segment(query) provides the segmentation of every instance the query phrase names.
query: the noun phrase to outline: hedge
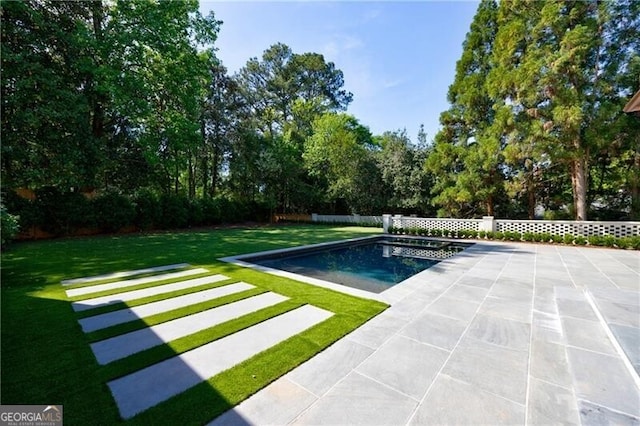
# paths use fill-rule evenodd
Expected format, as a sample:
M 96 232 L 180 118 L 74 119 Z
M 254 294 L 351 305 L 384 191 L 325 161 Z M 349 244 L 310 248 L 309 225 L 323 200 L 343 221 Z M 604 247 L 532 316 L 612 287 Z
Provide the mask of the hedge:
M 24 231 L 37 228 L 55 236 L 75 235 L 80 229 L 88 228 L 106 232 L 116 232 L 125 228 L 133 228 L 144 231 L 153 229 L 157 230 L 186 228 L 198 226 L 207 226 L 225 223 L 239 223 L 249 221 L 264 221 L 269 219 L 269 208 L 261 203 L 232 200 L 220 197 L 191 199 L 180 195 L 157 195 L 149 191 L 141 191 L 132 195 L 127 195 L 116 192 L 104 193 L 93 199 L 89 199 L 80 193 L 61 190 L 49 187 L 37 190 L 35 200 L 24 199 L 11 190 L 3 195 L 4 215 L 19 216 L 19 228 Z

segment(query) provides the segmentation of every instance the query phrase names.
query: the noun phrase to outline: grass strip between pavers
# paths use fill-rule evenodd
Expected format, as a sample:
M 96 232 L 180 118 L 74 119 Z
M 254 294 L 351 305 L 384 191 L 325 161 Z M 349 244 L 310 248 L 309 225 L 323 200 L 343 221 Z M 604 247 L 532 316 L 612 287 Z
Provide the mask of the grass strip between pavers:
M 1 317 L 2 321 L 1 404 L 63 404 L 65 424 L 178 424 L 185 425 L 206 423 L 325 348 L 386 308 L 383 303 L 358 298 L 327 289 L 215 261 L 220 257 L 364 236 L 379 233 L 377 229 L 322 226 L 289 226 L 272 228 L 231 229 L 108 237 L 100 237 L 21 243 L 2 253 Z M 88 276 L 182 262 L 208 269 L 211 274 L 225 274 L 231 280 L 204 287 L 211 288 L 231 282 L 244 281 L 263 291 L 272 291 L 291 299 L 280 304 L 230 321 L 104 366 L 98 365 L 89 346 L 90 341 L 76 321 L 80 318 L 175 296 L 167 295 L 94 309 L 76 315 L 64 291 L 70 287 L 59 284 L 63 278 Z M 303 305 L 309 304 L 335 313 L 331 318 L 152 408 L 125 422 L 121 419 L 116 405 L 107 385 L 107 381 L 247 327 L 261 319 L 276 315 L 280 309 Z M 204 289 L 197 288 L 180 291 L 180 295 Z
M 166 322 L 175 319 L 183 317 L 228 304 L 267 292 L 266 290 L 259 288 L 255 288 L 209 300 L 169 311 L 164 312 L 153 315 L 91 332 L 86 334 L 87 340 L 91 343 L 106 339 Z

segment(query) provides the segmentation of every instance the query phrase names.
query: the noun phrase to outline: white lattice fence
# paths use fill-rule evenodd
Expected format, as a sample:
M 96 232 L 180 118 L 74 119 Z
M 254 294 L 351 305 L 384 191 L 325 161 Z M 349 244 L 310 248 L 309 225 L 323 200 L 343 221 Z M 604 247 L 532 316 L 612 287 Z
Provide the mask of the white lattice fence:
M 445 250 L 432 250 L 419 248 L 405 247 L 393 247 L 393 256 L 414 258 L 429 259 L 447 259 L 457 254 L 457 252 Z
M 569 221 L 542 221 L 520 220 L 496 220 L 496 231 L 503 232 L 536 233 L 536 234 L 545 233 L 562 236 L 569 234 L 576 236 L 596 236 L 609 235 L 617 237 L 627 237 L 640 235 L 640 222 L 603 222 L 587 221 L 583 222 Z
M 436 229 L 452 231 L 467 230 L 479 230 L 479 224 L 483 221 L 480 219 L 450 219 L 428 218 L 400 217 L 395 216 L 392 219 L 392 226 L 395 228 L 401 228 L 406 229 L 410 228 L 427 229 Z

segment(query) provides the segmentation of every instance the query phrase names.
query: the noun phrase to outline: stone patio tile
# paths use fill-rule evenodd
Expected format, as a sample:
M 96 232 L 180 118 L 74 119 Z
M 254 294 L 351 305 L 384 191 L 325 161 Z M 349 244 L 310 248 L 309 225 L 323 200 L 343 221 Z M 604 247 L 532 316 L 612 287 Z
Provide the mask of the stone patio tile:
M 596 321 L 598 319 L 591 306 L 585 299 L 581 300 L 558 299 L 556 300 L 558 311 L 560 316 L 565 317 L 570 317 L 583 319 Z
M 78 288 L 71 289 L 66 291 L 67 297 L 76 297 L 104 291 L 119 289 L 139 285 L 151 283 L 163 280 L 176 279 L 209 272 L 208 270 L 203 268 L 196 268 L 182 271 L 163 274 L 133 279 L 114 282 L 105 284 L 101 284 Z
M 533 288 L 531 287 L 513 282 L 508 282 L 503 281 L 499 282 L 496 282 L 489 293 L 489 296 L 502 298 L 523 303 L 531 303 L 533 294 Z
M 591 289 L 590 292 L 597 303 L 602 300 L 617 303 L 621 303 L 633 305 L 640 305 L 640 292 L 621 289 Z
M 255 395 L 220 416 L 208 424 L 208 426 L 246 426 L 251 424 L 258 425 L 283 425 L 292 421 L 302 412 L 317 400 L 316 397 L 301 387 L 282 377 L 271 384 Z
M 609 324 L 609 328 L 610 328 L 617 341 L 636 370 L 640 375 L 640 329 L 634 327 L 630 327 L 614 324 Z
M 356 371 L 418 400 L 422 398 L 449 355 L 448 351 L 429 346 L 402 336 L 394 336 L 377 351 L 359 366 Z
M 553 424 L 572 425 L 580 425 L 580 419 L 577 408 L 575 398 L 571 390 L 542 381 L 531 377 L 530 382 L 527 419 L 527 423 L 533 425 L 549 425 Z
M 440 374 L 436 380 L 433 386 L 409 423 L 411 425 L 505 425 L 524 424 L 525 416 L 525 406 L 497 396 L 491 393 L 480 390 L 474 385 L 453 379 L 446 375 Z
M 542 312 L 534 312 L 533 315 L 532 332 L 533 340 L 539 340 L 563 344 L 566 343 L 564 337 L 562 328 L 562 324 L 558 315 Z
M 417 316 L 430 304 L 422 298 L 418 298 L 409 296 L 404 298 L 396 303 L 394 303 L 391 307 L 387 309 L 387 313 L 403 320 L 409 321 Z
M 640 290 L 640 277 L 636 274 L 631 271 L 624 273 L 618 271 L 613 273 L 607 273 L 607 276 L 620 288 L 628 290 L 633 290 L 637 291 Z
M 449 350 L 453 349 L 462 334 L 468 325 L 468 321 L 459 320 L 434 314 L 425 313 L 413 321 L 404 328 L 401 334 L 419 341 L 425 343 Z
M 488 290 L 480 287 L 463 285 L 459 284 L 455 284 L 447 290 L 445 294 L 447 297 L 480 303 L 484 298 L 488 291 Z
M 399 332 L 409 321 L 399 318 L 385 311 L 346 336 L 347 339 L 361 344 L 371 348 L 376 349 L 380 346 L 393 335 Z
M 489 278 L 476 275 L 471 271 L 459 280 L 456 284 L 477 287 L 489 289 L 495 282 L 495 278 Z M 497 272 L 495 275 L 497 276 Z
M 465 321 L 471 320 L 475 315 L 480 304 L 472 302 L 449 298 L 447 297 L 442 297 L 430 305 L 425 312 L 430 313 L 438 314 Z
M 522 404 L 525 403 L 527 372 L 528 352 L 515 350 L 495 345 L 467 337 L 464 337 L 441 372 L 453 378 L 467 382 L 481 389 Z
M 633 416 L 613 411 L 601 406 L 580 399 L 579 404 L 579 412 L 582 426 L 623 425 L 636 426 L 640 425 L 640 418 L 637 416 Z
M 529 323 L 531 322 L 531 303 L 521 303 L 498 297 L 489 296 L 484 301 L 479 310 L 479 313 L 490 315 L 497 317 L 504 318 Z
M 286 376 L 292 381 L 300 385 L 317 396 L 321 396 L 373 353 L 373 349 L 350 340 L 343 339 L 337 342 L 316 356 L 295 369 Z
M 578 301 L 585 301 L 584 290 L 573 287 L 557 286 L 554 290 L 555 295 L 556 299 L 564 299 Z
M 299 425 L 389 425 L 393 426 L 405 424 L 418 404 L 415 400 L 375 381 L 365 377 L 353 371 L 342 381 L 292 423 Z
M 586 400 L 598 405 L 636 417 L 640 416 L 640 392 L 630 374 L 621 360 L 617 357 L 601 354 L 572 347 L 567 347 L 567 353 L 574 380 L 574 387 L 577 398 Z
M 531 328 L 529 324 L 525 323 L 489 315 L 477 314 L 471 324 L 467 332 L 467 336 L 489 343 L 517 350 L 527 351 L 529 346 Z
M 530 375 L 537 378 L 569 389 L 572 385 L 572 380 L 567 359 L 565 346 L 559 344 L 541 340 L 533 339 L 530 355 Z
M 603 300 L 597 301 L 597 306 L 607 323 L 613 323 L 638 328 L 640 328 L 640 305 L 636 305 L 611 302 Z
M 608 337 L 600 322 L 568 317 L 563 317 L 561 320 L 567 344 L 581 348 L 608 354 L 616 354 L 615 349 Z

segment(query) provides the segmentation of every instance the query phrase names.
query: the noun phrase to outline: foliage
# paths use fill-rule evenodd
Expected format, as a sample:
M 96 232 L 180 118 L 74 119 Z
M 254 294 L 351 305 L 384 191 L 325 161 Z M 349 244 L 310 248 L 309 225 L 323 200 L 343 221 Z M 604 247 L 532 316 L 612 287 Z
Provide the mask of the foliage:
M 10 241 L 12 241 L 19 231 L 20 230 L 19 221 L 19 216 L 14 215 L 9 212 L 3 203 L 0 202 L 0 227 L 1 247 L 5 247 Z
M 136 214 L 135 204 L 127 197 L 117 193 L 112 192 L 101 195 L 92 201 L 93 213 L 95 217 L 95 223 L 97 227 L 106 232 L 115 232 L 123 228 L 132 224 Z

